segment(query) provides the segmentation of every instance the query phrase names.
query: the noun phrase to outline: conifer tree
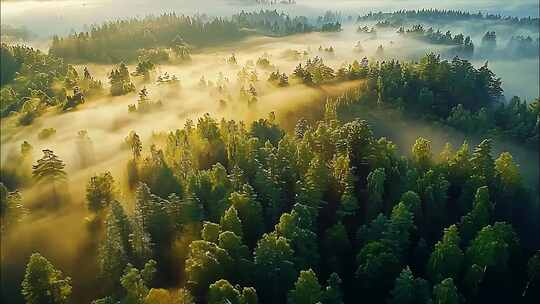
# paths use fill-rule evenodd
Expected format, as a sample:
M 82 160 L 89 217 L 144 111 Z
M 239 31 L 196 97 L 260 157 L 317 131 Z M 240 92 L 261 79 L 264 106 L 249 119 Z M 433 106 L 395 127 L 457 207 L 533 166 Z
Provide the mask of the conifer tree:
M 61 271 L 57 270 L 47 259 L 38 253 L 33 253 L 26 267 L 26 271 L 22 285 L 22 292 L 27 304 L 64 304 L 68 303 L 72 292 L 71 281 L 70 277 L 64 277 Z

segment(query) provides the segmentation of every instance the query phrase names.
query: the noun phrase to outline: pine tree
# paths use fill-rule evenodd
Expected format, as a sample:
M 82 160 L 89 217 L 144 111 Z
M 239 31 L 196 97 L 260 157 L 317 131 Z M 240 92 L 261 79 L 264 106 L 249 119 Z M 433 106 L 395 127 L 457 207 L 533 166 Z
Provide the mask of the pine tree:
M 489 224 L 491 220 L 491 216 L 493 207 L 490 201 L 489 196 L 489 190 L 487 186 L 482 187 L 478 188 L 475 196 L 473 208 L 469 213 L 462 217 L 460 225 L 460 230 L 463 236 L 464 242 L 466 244 L 473 239 L 476 234 L 485 226 Z
M 457 289 L 452 278 L 447 278 L 433 288 L 433 304 L 460 304 L 460 297 Z
M 297 281 L 296 281 L 294 289 L 290 291 L 288 298 L 288 304 L 311 304 L 316 303 L 320 301 L 322 296 L 322 290 L 315 273 L 313 270 L 310 269 L 305 271 L 301 271 Z
M 433 282 L 437 283 L 446 278 L 452 278 L 457 279 L 461 271 L 464 258 L 464 255 L 459 246 L 460 242 L 459 232 L 456 226 L 452 224 L 449 228 L 445 229 L 443 237 L 441 241 L 437 242 L 431 255 L 428 262 L 428 268 L 427 273 Z
M 343 304 L 343 293 L 341 287 L 342 281 L 338 274 L 332 273 L 327 281 L 327 285 L 322 294 L 321 301 L 324 304 Z
M 116 192 L 114 184 L 114 180 L 110 172 L 106 172 L 100 175 L 92 176 L 87 184 L 86 195 L 89 210 L 97 213 L 110 205 L 114 200 Z
M 230 206 L 225 213 L 221 219 L 220 223 L 222 232 L 223 231 L 230 231 L 234 233 L 241 238 L 242 238 L 243 234 L 242 229 L 242 224 L 238 216 L 238 213 L 234 206 Z
M 57 157 L 52 150 L 45 149 L 43 152 L 44 154 L 42 158 L 37 161 L 37 164 L 33 165 L 33 176 L 35 180 L 39 183 L 53 184 L 57 182 L 65 181 L 66 177 L 66 174 L 64 170 L 65 165 L 64 162 Z
M 391 292 L 391 301 L 388 303 L 395 304 L 410 304 L 415 303 L 415 283 L 413 274 L 409 267 L 405 267 L 396 279 L 394 287 Z
M 22 292 L 27 304 L 63 304 L 68 303 L 72 292 L 71 281 L 70 277 L 64 277 L 61 271 L 57 270 L 47 259 L 38 253 L 33 253 L 26 267 L 26 271 L 22 285 Z

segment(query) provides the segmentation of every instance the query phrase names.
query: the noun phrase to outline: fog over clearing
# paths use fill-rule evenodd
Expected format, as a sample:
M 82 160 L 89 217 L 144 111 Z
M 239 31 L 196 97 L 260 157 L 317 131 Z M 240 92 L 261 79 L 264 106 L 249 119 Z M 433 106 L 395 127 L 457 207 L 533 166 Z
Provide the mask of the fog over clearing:
M 537 145 L 540 102 L 540 34 L 537 30 L 538 0 L 412 1 L 295 0 L 288 3 L 269 3 L 265 0 L 8 0 L 0 2 L 2 25 L 0 106 L 0 181 L 1 285 L 0 302 L 19 304 L 174 304 L 241 304 L 446 303 L 446 297 L 467 302 L 512 303 L 536 296 L 535 288 L 540 286 L 540 234 L 540 157 Z

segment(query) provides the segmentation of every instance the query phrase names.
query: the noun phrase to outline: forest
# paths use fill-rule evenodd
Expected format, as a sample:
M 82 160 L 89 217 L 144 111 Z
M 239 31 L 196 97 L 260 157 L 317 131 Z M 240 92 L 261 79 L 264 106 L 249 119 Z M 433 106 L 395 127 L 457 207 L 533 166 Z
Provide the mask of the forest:
M 516 69 L 540 62 L 538 18 L 443 8 L 370 12 L 326 10 L 293 1 L 252 1 L 231 14 L 201 13 L 190 15 L 177 11 L 110 19 L 67 34 L 51 31 L 43 48 L 28 31 L 23 42 L 2 38 L 0 80 L 1 164 L 0 173 L 1 299 L 2 303 L 53 304 L 87 303 L 92 304 L 314 304 L 379 303 L 400 304 L 535 303 L 540 297 L 540 227 L 539 166 L 540 88 L 536 80 L 540 71 L 522 68 L 520 80 L 533 90 L 524 92 L 513 80 Z M 511 71 L 502 68 L 509 59 L 517 67 Z M 11 30 L 31 28 L 6 25 Z

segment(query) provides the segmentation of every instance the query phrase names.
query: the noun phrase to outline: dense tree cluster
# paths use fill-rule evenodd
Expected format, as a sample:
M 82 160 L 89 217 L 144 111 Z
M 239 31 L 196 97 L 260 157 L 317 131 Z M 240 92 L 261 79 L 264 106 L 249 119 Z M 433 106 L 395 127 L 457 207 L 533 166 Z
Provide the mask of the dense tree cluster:
M 62 59 L 45 54 L 38 50 L 25 46 L 10 46 L 2 44 L 0 48 L 1 65 L 0 114 L 2 118 L 18 111 L 20 124 L 25 125 L 29 124 L 49 106 L 58 106 L 64 110 L 73 108 L 84 101 L 84 96 L 99 94 L 103 88 L 100 81 L 94 79 L 87 68 L 84 68 L 84 73 L 81 78 L 73 66 L 65 64 Z M 68 95 L 67 90 L 73 90 L 73 95 Z
M 281 11 L 281 13 L 276 10 L 259 10 L 261 11 L 248 12 L 243 11 L 232 16 L 232 20 L 237 23 L 240 28 L 250 28 L 255 29 L 264 34 L 270 35 L 281 36 L 298 33 L 302 33 L 314 31 L 315 27 L 310 24 L 307 17 L 299 16 L 291 17 Z
M 398 108 L 411 115 L 431 120 L 436 120 L 470 134 L 492 134 L 515 140 L 534 147 L 538 139 L 538 117 L 540 109 L 538 100 L 528 103 L 515 96 L 507 102 L 503 102 L 503 92 L 500 81 L 486 64 L 477 69 L 467 60 L 455 57 L 450 61 L 441 59 L 439 55 L 431 53 L 421 58 L 419 62 L 379 61 L 370 63 L 367 58 L 343 66 L 336 71 L 326 65 L 320 57 L 309 58 L 305 63 L 298 64 L 289 76 L 275 72 L 271 73 L 268 81 L 279 86 L 285 86 L 291 81 L 311 86 L 332 82 L 361 79 L 366 81 L 361 87 L 363 93 L 358 98 L 359 103 L 370 107 L 374 104 Z
M 89 209 L 94 216 L 92 234 L 100 244 L 98 259 L 100 281 L 107 296 L 93 303 L 164 303 L 168 299 L 185 303 L 345 303 L 358 301 L 358 294 L 370 301 L 387 300 L 391 303 L 458 303 L 462 300 L 513 299 L 534 295 L 538 282 L 538 257 L 519 240 L 530 232 L 532 201 L 510 154 L 504 153 L 494 160 L 490 140 L 485 140 L 471 151 L 466 143 L 455 152 L 449 146 L 437 158 L 429 140 L 418 138 L 408 158 L 398 155 L 396 146 L 384 138 L 375 138 L 366 121 L 339 122 L 335 113 L 359 96 L 350 93 L 338 100 L 328 99 L 324 120 L 313 123 L 300 119 L 293 133 L 286 133 L 277 125 L 273 114 L 250 124 L 225 120 L 217 121 L 208 115 L 186 123 L 184 128 L 160 135 L 163 139 L 146 151 L 138 134 L 132 131 L 124 142 L 132 155 L 126 166 L 128 182 L 134 189 L 133 212 L 120 203 L 113 176 L 107 172 L 90 178 L 86 195 Z M 31 303 L 64 303 L 69 299 L 71 283 L 43 257 L 34 254 L 28 265 L 22 292 Z M 36 179 L 51 182 L 64 178 L 63 163 L 47 149 L 45 155 L 34 168 Z M 178 292 L 161 288 L 176 284 L 179 265 L 186 281 Z M 175 243 L 187 237 L 189 246 L 183 253 L 172 250 Z
M 342 30 L 341 25 L 341 23 L 337 22 L 333 23 L 326 23 L 322 25 L 321 30 L 323 32 L 338 32 Z
M 195 47 L 213 46 L 225 42 L 237 40 L 244 37 L 249 33 L 243 29 L 251 29 L 265 35 L 280 36 L 309 32 L 316 30 L 325 31 L 341 31 L 341 22 L 328 22 L 318 26 L 311 25 L 307 17 L 299 16 L 291 17 L 284 13 L 280 13 L 275 10 L 262 10 L 258 12 L 243 12 L 233 15 L 230 19 L 220 18 L 209 18 L 204 15 L 200 16 L 192 16 L 178 15 L 174 13 L 117 21 L 113 21 L 97 26 L 93 26 L 90 31 L 71 34 L 66 37 L 54 37 L 49 51 L 51 55 L 63 58 L 69 61 L 85 61 L 109 63 L 117 63 L 123 60 L 132 61 L 138 58 L 149 59 L 154 62 L 169 60 L 172 55 L 182 61 L 189 60 L 190 48 Z
M 453 36 L 449 30 L 444 34 L 439 30 L 435 31 L 430 27 L 426 31 L 422 25 L 418 24 L 419 25 L 413 25 L 412 28 L 406 30 L 401 26 L 397 32 L 401 35 L 433 44 L 450 45 L 455 47 L 447 51 L 450 56 L 472 57 L 474 50 L 474 45 L 469 35 L 465 38 L 463 34 L 457 34 Z
M 423 9 L 419 10 L 400 10 L 389 13 L 379 12 L 371 12 L 357 18 L 357 22 L 368 21 L 377 21 L 386 20 L 393 22 L 402 23 L 406 21 L 416 21 L 439 24 L 460 21 L 489 21 L 506 25 L 512 25 L 532 29 L 537 29 L 540 24 L 540 18 L 534 17 L 518 17 L 504 16 L 497 14 L 484 14 L 480 12 L 476 13 L 471 13 L 466 11 L 454 10 L 428 9 Z
M 131 61 L 137 58 L 141 49 L 150 49 L 160 47 L 175 49 L 179 44 L 178 35 L 186 43 L 197 47 L 212 45 L 241 38 L 245 36 L 236 22 L 219 18 L 209 19 L 203 16 L 187 16 L 171 13 L 158 16 L 150 16 L 140 19 L 135 18 L 127 20 L 113 21 L 92 27 L 91 31 L 76 33 L 64 38 L 54 37 L 50 49 L 50 53 L 70 61 L 82 61 L 107 62 L 117 63 L 123 60 Z
M 110 84 L 110 94 L 113 96 L 117 96 L 124 95 L 131 92 L 135 91 L 135 85 L 131 82 L 131 78 L 127 66 L 122 62 L 118 67 L 113 69 L 108 76 Z M 138 64 L 136 74 L 141 73 L 144 75 L 145 71 L 140 70 L 149 68 L 147 66 L 141 67 Z
M 495 31 L 487 31 L 482 38 L 481 43 L 481 48 L 486 50 L 488 51 L 494 51 L 497 45 L 497 36 Z
M 472 134 L 493 134 L 509 138 L 534 147 L 538 140 L 538 130 L 539 100 L 529 103 L 522 101 L 516 96 L 507 103 L 502 101 L 501 80 L 495 76 L 486 64 L 476 69 L 469 61 L 456 57 L 449 62 L 432 53 L 422 57 L 418 63 L 409 63 L 392 60 L 373 63 L 368 66 L 362 65 L 356 62 L 348 67 L 338 70 L 337 75 L 338 79 L 367 79 L 364 88 L 366 94 L 362 94 L 359 98 L 363 103 L 397 107 L 414 116 L 435 120 Z
M 512 56 L 518 58 L 536 58 L 540 57 L 540 38 L 533 39 L 532 37 L 528 36 L 516 35 L 518 36 L 512 36 L 505 47 L 504 54 Z

